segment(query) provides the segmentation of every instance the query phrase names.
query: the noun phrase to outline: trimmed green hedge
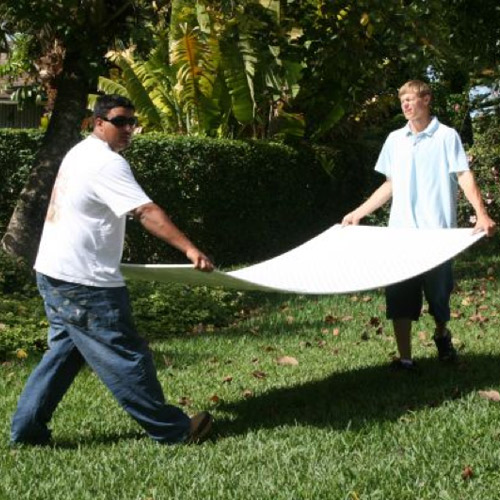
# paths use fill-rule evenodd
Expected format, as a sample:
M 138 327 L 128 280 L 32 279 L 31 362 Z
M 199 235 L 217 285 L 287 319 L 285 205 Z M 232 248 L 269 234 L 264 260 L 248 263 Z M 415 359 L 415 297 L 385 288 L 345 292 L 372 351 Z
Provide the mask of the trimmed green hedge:
M 165 208 L 176 224 L 184 230 L 194 241 L 214 258 L 218 265 L 231 265 L 258 260 L 275 255 L 307 239 L 335 221 L 335 199 L 332 181 L 314 158 L 313 151 L 299 151 L 282 145 L 261 143 L 188 138 L 174 138 L 158 135 L 138 137 L 126 154 L 134 168 L 137 179 L 156 202 Z M 183 257 L 148 234 L 137 223 L 130 223 L 128 230 L 129 244 L 126 249 L 126 258 L 132 261 L 182 261 Z
M 139 182 L 155 202 L 162 206 L 181 229 L 221 267 L 250 263 L 277 255 L 308 239 L 341 219 L 343 215 L 355 207 L 382 182 L 381 176 L 374 173 L 372 169 L 384 138 L 342 144 L 342 153 L 334 154 L 331 149 L 323 147 L 315 150 L 303 145 L 293 148 L 282 144 L 168 136 L 161 134 L 146 134 L 137 136 L 125 154 L 132 166 Z M 42 138 L 41 132 L 0 130 L 0 235 L 3 233 Z M 498 154 L 498 123 L 491 119 L 493 127 L 477 127 L 475 145 L 470 151 L 474 159 L 472 166 L 492 216 L 498 219 Z M 129 221 L 124 259 L 133 262 L 185 262 L 181 254 L 150 235 L 136 221 Z M 462 195 L 459 199 L 459 225 L 468 227 L 473 210 Z M 380 210 L 365 223 L 384 224 L 387 210 Z M 321 163 L 332 172 L 328 177 Z
M 320 164 L 314 151 L 306 147 L 293 148 L 280 144 L 166 136 L 162 134 L 138 135 L 125 155 L 133 167 L 137 179 L 152 199 L 164 208 L 174 221 L 201 248 L 211 256 L 220 267 L 252 262 L 276 255 L 306 240 L 340 219 L 353 204 L 346 199 L 356 199 L 355 193 L 360 190 L 363 182 L 358 173 L 340 165 L 333 169 L 334 177 L 328 176 Z M 41 140 L 41 133 L 30 131 L 0 131 L 0 234 L 4 231 L 20 190 L 32 163 L 34 153 Z M 124 259 L 133 262 L 184 262 L 184 256 L 151 236 L 136 221 L 129 221 Z

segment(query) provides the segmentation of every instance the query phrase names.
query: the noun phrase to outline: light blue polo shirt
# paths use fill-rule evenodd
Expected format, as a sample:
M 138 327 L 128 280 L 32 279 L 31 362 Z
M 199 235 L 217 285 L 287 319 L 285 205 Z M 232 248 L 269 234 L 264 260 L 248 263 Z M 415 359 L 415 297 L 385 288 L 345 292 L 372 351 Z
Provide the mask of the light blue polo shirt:
M 469 170 L 467 158 L 458 134 L 455 130 L 440 123 L 434 116 L 427 128 L 418 134 L 413 133 L 408 125 L 389 134 L 380 154 L 375 169 L 392 181 L 392 202 L 389 221 L 389 227 L 416 228 L 447 228 L 456 227 L 457 188 L 458 184 L 456 173 Z

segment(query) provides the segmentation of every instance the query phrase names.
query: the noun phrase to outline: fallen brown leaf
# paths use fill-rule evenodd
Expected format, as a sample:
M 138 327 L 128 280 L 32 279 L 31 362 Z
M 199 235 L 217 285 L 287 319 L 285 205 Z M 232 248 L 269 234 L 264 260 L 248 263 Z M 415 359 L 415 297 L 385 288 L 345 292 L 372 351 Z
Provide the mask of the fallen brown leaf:
M 474 475 L 473 470 L 470 466 L 466 466 L 461 473 L 462 479 L 466 480 L 470 480 L 473 476 Z
M 424 341 L 428 340 L 427 339 L 427 332 L 423 331 L 419 331 L 418 334 L 418 336 L 419 340 Z
M 233 378 L 232 376 L 227 376 L 223 378 L 223 383 L 228 383 L 232 382 Z
M 500 394 L 498 391 L 492 390 L 488 390 L 490 391 L 479 391 L 478 393 L 482 398 L 490 400 L 496 402 L 500 402 Z
M 327 323 L 333 323 L 337 321 L 338 319 L 338 318 L 334 316 L 329 314 L 330 315 L 325 316 L 324 321 Z
M 215 394 L 213 395 L 208 399 L 212 402 L 215 403 L 219 403 L 220 401 L 220 399 L 218 395 Z
M 257 370 L 256 370 L 252 372 L 252 374 L 255 378 L 260 379 L 266 378 L 266 376 L 267 376 L 265 372 Z
M 242 394 L 244 396 L 242 397 L 248 398 L 253 397 L 254 394 L 253 391 L 252 391 L 248 389 L 245 390 L 244 390 Z
M 297 366 L 299 363 L 297 359 L 291 356 L 282 356 L 276 360 L 277 364 L 282 365 Z
M 484 323 L 489 321 L 489 318 L 486 317 L 480 314 L 475 314 L 471 316 L 470 315 L 469 319 L 471 322 Z

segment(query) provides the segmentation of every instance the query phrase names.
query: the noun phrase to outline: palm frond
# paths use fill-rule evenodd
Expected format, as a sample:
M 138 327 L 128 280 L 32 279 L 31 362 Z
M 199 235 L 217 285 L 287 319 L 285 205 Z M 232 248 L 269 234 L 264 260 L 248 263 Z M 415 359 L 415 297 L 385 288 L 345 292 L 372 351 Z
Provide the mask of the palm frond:
M 206 132 L 211 129 L 214 118 L 218 112 L 218 106 L 212 96 L 219 56 L 217 39 L 205 36 L 198 28 L 190 29 L 185 24 L 182 28 L 182 37 L 173 42 L 170 53 L 172 65 L 177 69 L 176 77 L 177 82 L 174 88 L 177 98 L 186 114 L 189 118 L 188 122 L 191 129 L 197 128 L 201 132 Z
M 122 73 L 122 79 L 127 90 L 128 94 L 133 102 L 139 116 L 143 118 L 151 128 L 161 128 L 162 121 L 157 109 L 152 102 L 148 92 L 144 85 L 142 80 L 144 76 L 144 63 L 140 61 L 134 61 L 131 49 L 124 51 L 110 51 L 107 55 L 108 59 L 118 66 Z
M 232 108 L 235 118 L 242 124 L 250 123 L 254 120 L 256 107 L 254 84 L 255 68 L 258 59 L 255 52 L 252 47 L 249 37 L 243 35 L 236 44 L 232 43 L 228 40 L 224 42 L 222 49 L 222 65 L 226 84 L 231 96 Z

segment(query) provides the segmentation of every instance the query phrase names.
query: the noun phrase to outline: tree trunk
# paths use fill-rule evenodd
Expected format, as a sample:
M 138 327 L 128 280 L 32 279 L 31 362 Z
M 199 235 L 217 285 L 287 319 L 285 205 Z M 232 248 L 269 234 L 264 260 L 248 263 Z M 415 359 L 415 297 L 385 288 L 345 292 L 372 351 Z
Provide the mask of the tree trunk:
M 20 195 L 6 231 L 1 242 L 2 247 L 10 254 L 23 259 L 29 264 L 33 264 L 35 259 L 51 192 L 59 166 L 65 154 L 80 138 L 80 127 L 85 114 L 89 83 L 86 73 L 81 65 L 82 59 L 80 55 L 67 53 L 65 59 L 63 69 L 58 79 L 57 86 L 57 95 L 52 116 L 40 149 L 36 156 L 34 166 Z

